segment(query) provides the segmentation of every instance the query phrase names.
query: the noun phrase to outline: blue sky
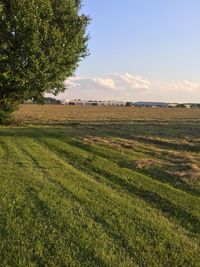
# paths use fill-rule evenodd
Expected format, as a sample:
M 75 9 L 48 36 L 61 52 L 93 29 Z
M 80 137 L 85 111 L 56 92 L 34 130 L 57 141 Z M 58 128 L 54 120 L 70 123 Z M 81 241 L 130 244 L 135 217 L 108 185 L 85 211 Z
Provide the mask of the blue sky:
M 200 0 L 194 0 L 94 0 L 83 0 L 83 12 L 90 15 L 92 19 L 91 23 L 88 29 L 91 38 L 89 42 L 90 56 L 81 63 L 76 73 L 76 78 L 73 78 L 68 81 L 69 88 L 62 97 L 67 98 L 102 99 L 143 100 L 168 101 L 171 102 L 200 102 L 200 8 Z

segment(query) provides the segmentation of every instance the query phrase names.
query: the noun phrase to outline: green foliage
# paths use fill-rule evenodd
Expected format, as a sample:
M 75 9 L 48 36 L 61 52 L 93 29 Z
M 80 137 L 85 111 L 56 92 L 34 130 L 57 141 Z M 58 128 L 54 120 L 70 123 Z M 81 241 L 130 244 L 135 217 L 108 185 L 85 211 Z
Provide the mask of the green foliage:
M 89 19 L 87 16 L 80 14 L 81 1 L 69 0 L 62 0 L 58 1 L 52 0 L 12 0 L 8 1 L 0 1 L 0 63 L 1 67 L 0 80 L 0 110 L 4 110 L 5 102 L 14 103 L 18 103 L 31 98 L 37 100 L 43 98 L 44 92 L 50 92 L 56 94 L 64 90 L 64 86 L 63 82 L 67 77 L 72 76 L 78 65 L 78 62 L 88 54 L 87 45 L 88 37 L 86 34 L 86 29 Z
M 11 122 L 12 120 L 12 113 L 17 109 L 18 103 L 17 101 L 13 102 L 8 99 L 4 100 L 6 101 L 2 101 L 0 108 L 0 124 L 2 123 L 6 124 Z
M 10 122 L 12 117 L 11 116 L 10 112 L 4 111 L 5 110 L 0 110 L 0 123 L 4 123 L 5 124 Z

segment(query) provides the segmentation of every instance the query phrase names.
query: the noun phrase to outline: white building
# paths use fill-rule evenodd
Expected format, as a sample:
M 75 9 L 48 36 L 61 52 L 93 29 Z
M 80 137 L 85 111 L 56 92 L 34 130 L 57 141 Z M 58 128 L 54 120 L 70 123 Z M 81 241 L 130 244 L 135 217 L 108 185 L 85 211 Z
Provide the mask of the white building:
M 173 108 L 177 107 L 179 105 L 176 103 L 170 103 L 169 102 L 168 107 Z
M 191 105 L 187 104 L 185 104 L 185 108 L 190 109 L 191 107 Z
M 83 100 L 77 99 L 79 100 L 74 99 L 76 100 L 61 100 L 61 101 L 63 105 L 76 106 L 125 106 L 125 102 L 121 101 L 104 101 L 88 100 Z

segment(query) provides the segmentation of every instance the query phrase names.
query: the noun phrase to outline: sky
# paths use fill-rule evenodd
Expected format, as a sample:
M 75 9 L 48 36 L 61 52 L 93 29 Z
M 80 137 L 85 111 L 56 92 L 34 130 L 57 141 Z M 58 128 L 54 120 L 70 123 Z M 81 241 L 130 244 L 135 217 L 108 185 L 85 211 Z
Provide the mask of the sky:
M 91 21 L 88 31 L 90 38 L 89 42 L 90 56 L 81 62 L 74 76 L 64 82 L 68 88 L 64 94 L 59 95 L 59 99 L 82 99 L 138 101 L 194 102 L 200 102 L 200 0 L 102 0 L 83 0 L 83 5 L 82 12 L 90 15 Z

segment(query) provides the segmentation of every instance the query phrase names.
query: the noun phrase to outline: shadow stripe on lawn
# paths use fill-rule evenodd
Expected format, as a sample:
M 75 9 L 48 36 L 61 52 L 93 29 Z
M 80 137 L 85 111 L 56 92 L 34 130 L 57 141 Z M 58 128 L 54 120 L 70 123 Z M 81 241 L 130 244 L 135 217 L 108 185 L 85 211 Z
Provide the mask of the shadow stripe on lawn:
M 107 229 L 108 227 L 107 232 L 108 230 L 111 231 L 108 229 L 112 229 L 109 227 L 113 227 L 111 226 L 110 226 L 105 222 L 107 221 L 104 221 L 101 217 L 97 216 L 93 217 L 94 220 L 97 220 L 97 223 L 101 222 L 102 224 L 103 222 L 104 227 L 105 225 Z M 125 246 L 126 250 L 128 250 L 128 251 L 131 257 L 132 255 L 132 257 L 136 254 L 130 254 L 129 247 L 130 246 L 125 245 L 127 244 L 123 242 L 123 243 L 120 245 Z M 116 235 L 114 235 L 113 238 L 116 238 Z M 48 170 L 46 174 L 48 175 L 48 173 L 49 175 Z M 52 151 L 50 152 L 54 152 L 56 151 Z M 142 196 L 140 195 L 139 195 L 140 197 Z M 77 197 L 76 198 L 77 200 Z M 122 239 L 123 241 L 123 238 Z
M 38 169 L 44 176 L 46 178 L 53 184 L 56 186 L 54 187 L 61 189 L 63 195 L 64 194 L 68 199 L 69 195 L 72 196 L 75 201 L 79 203 L 85 208 L 85 203 L 87 203 L 83 201 L 75 195 L 68 189 L 70 188 L 63 187 L 63 185 L 53 177 L 51 173 L 41 165 L 40 164 L 36 157 L 34 156 L 35 152 L 34 151 L 30 152 L 28 144 L 26 144 L 26 148 L 21 147 L 20 149 L 24 152 L 24 154 L 30 158 L 38 168 Z M 122 247 L 118 249 L 126 249 L 126 253 L 130 256 L 130 260 L 134 258 L 135 261 L 137 259 L 137 255 L 134 251 L 130 251 L 130 247 L 128 247 L 128 243 L 126 244 L 125 240 L 123 243 L 121 242 L 116 243 L 116 247 L 120 245 Z M 108 224 L 106 228 L 105 229 L 105 224 L 101 224 L 106 232 L 109 238 L 111 238 L 115 243 L 115 235 L 113 235 L 113 230 L 111 233 L 111 230 L 112 226 Z M 101 223 L 99 218 L 97 221 L 98 215 L 94 216 L 92 216 L 91 211 L 90 213 L 88 208 L 87 210 L 86 210 L 90 216 L 90 219 L 97 223 Z M 61 159 L 59 159 L 61 164 L 61 165 L 66 167 L 66 161 L 64 164 Z M 83 176 L 86 174 L 82 174 Z M 106 206 L 106 201 L 105 204 Z M 108 228 L 109 225 L 109 230 Z
M 115 173 L 117 176 L 121 173 L 123 177 L 126 177 L 130 182 L 134 177 L 134 183 L 139 182 L 145 182 L 144 187 L 148 182 L 148 186 L 154 186 L 159 192 L 159 189 L 165 189 L 166 193 L 171 193 L 176 196 L 182 197 L 184 201 L 186 197 L 191 202 L 193 202 L 194 206 L 200 210 L 199 205 L 197 205 L 197 201 L 200 201 L 199 197 L 198 197 L 172 186 L 165 182 L 161 181 L 155 179 L 150 176 L 142 174 L 139 172 L 126 168 L 122 168 L 116 164 L 116 163 L 99 156 L 86 151 L 81 148 L 75 146 L 62 141 L 56 138 L 50 140 L 49 138 L 36 141 L 40 143 L 48 146 L 51 150 L 56 151 L 67 159 L 74 164 L 77 164 L 77 168 L 80 164 L 87 165 L 94 168 L 97 167 L 97 169 L 107 168 L 110 172 L 112 168 L 116 169 Z M 189 202 L 185 201 L 184 203 L 186 207 Z M 103 165 L 99 167 L 99 163 Z M 91 164 L 96 164 L 94 166 Z M 191 205 L 190 208 L 191 210 Z
M 159 195 L 158 193 L 137 187 L 117 175 L 114 175 L 96 166 L 94 166 L 89 162 L 87 162 L 87 166 L 86 168 L 84 162 L 74 163 L 74 160 L 70 160 L 70 157 L 67 157 L 68 153 L 66 149 L 63 152 L 63 148 L 58 148 L 57 150 L 60 154 L 64 156 L 66 161 L 70 163 L 74 167 L 87 172 L 89 166 L 93 172 L 96 172 L 105 177 L 110 181 L 111 178 L 113 182 L 123 187 L 126 191 L 130 193 L 138 196 L 148 203 L 161 210 L 175 219 L 185 228 L 190 231 L 196 234 L 200 234 L 200 220 L 194 215 L 171 202 L 167 199 Z M 52 146 L 51 147 L 52 150 Z
M 40 215 L 40 219 L 45 221 L 46 222 L 50 222 L 56 225 L 56 228 L 59 233 L 60 231 L 60 236 L 64 235 L 62 230 L 66 228 L 66 222 L 64 218 L 63 219 L 63 223 L 59 224 L 56 223 L 57 219 L 53 210 L 49 208 L 48 204 L 42 200 L 40 198 L 38 194 L 39 193 L 34 187 L 30 186 L 27 188 L 27 192 L 31 197 L 31 199 L 35 205 L 37 211 Z M 12 143 L 11 140 L 6 140 L 10 143 L 5 142 L 5 146 L 7 145 L 8 152 L 9 152 L 9 148 L 12 148 L 13 158 L 14 159 L 15 159 L 17 155 L 18 161 L 21 157 L 21 159 L 27 158 L 27 155 L 20 153 L 20 150 L 16 143 Z M 94 251 L 88 251 L 87 257 L 94 263 L 98 266 L 107 266 L 105 262 L 96 255 L 95 255 Z M 72 240 L 74 244 L 74 252 L 78 250 L 75 248 L 79 248 L 79 251 L 84 251 L 85 247 L 84 243 L 79 242 L 73 239 L 70 241 L 69 239 L 68 243 L 72 245 Z M 72 232 L 76 232 L 77 228 L 72 229 L 73 227 L 74 226 L 70 225 Z M 79 255 L 79 260 L 81 266 L 81 255 Z M 86 255 L 82 255 L 83 259 L 84 259 Z M 38 263 L 35 257 L 35 262 L 39 264 L 39 261 Z M 37 169 L 36 174 L 39 170 Z M 71 255 L 73 258 L 73 253 Z M 28 172 L 27 170 L 27 174 L 28 176 Z M 30 159 L 33 160 L 33 158 Z M 23 206 L 22 209 L 23 211 Z M 76 261 L 77 263 L 77 258 Z
M 106 145 L 105 148 L 109 150 L 106 152 L 112 151 L 110 152 L 115 153 L 115 157 L 111 157 L 111 156 L 105 153 L 103 153 L 103 148 L 96 144 L 92 146 L 86 143 L 82 143 L 81 141 L 67 138 L 67 143 L 71 145 L 79 148 L 88 152 L 88 153 L 92 153 L 98 156 L 103 157 L 104 157 L 110 161 L 117 164 L 121 167 L 127 168 L 134 171 L 131 162 L 131 155 L 127 156 L 123 154 L 118 151 L 117 152 L 110 148 L 109 149 Z M 178 189 L 195 196 L 200 197 L 200 191 L 196 188 L 190 186 L 190 185 L 179 179 L 179 183 L 177 183 L 177 178 L 173 183 L 173 177 L 168 174 L 168 175 L 164 172 L 160 173 L 161 177 L 157 175 L 152 175 L 152 172 L 147 170 L 144 171 L 140 170 L 134 170 L 136 171 L 142 174 L 150 177 L 163 183 L 166 183 L 177 189 Z M 166 160 L 166 158 L 162 157 L 162 160 Z M 121 156 L 121 159 L 119 159 L 119 156 Z M 134 160 L 132 157 L 132 161 Z M 134 152 L 136 152 L 135 149 Z M 138 152 L 139 154 L 139 149 Z

